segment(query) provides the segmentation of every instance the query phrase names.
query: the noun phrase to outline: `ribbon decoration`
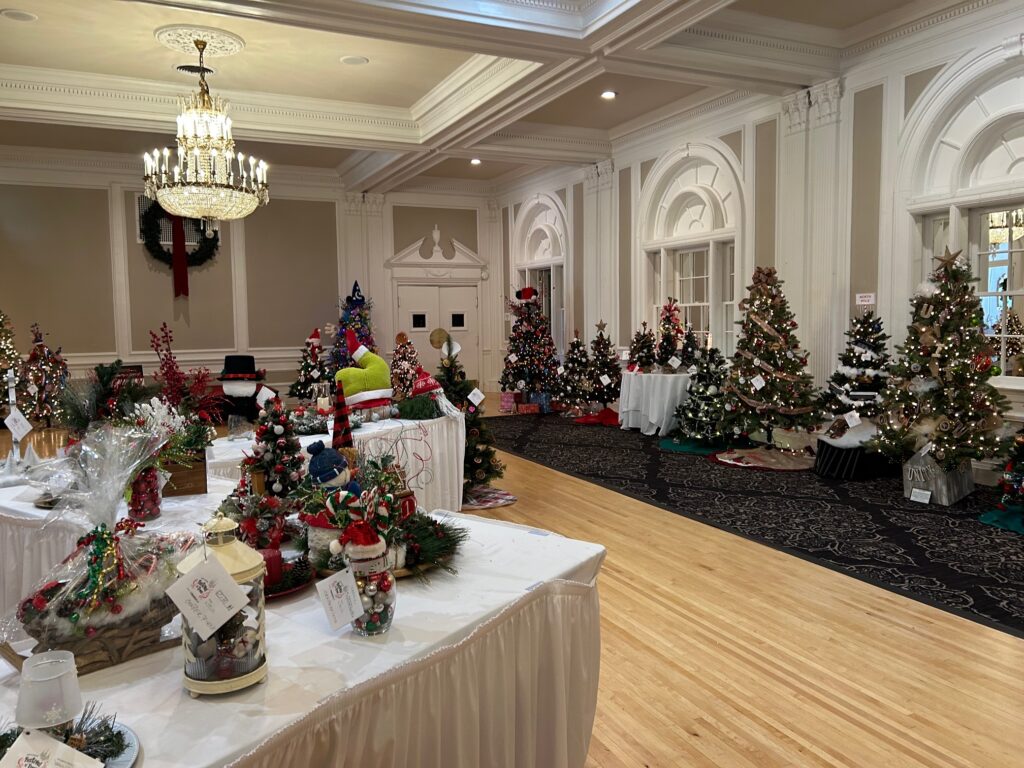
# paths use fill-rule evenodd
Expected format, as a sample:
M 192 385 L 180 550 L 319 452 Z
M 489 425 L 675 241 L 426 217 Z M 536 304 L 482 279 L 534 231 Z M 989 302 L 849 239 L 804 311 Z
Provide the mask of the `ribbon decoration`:
M 174 297 L 189 296 L 188 277 L 187 270 L 188 266 L 184 224 L 182 217 L 168 213 L 167 215 L 172 225 L 172 272 Z

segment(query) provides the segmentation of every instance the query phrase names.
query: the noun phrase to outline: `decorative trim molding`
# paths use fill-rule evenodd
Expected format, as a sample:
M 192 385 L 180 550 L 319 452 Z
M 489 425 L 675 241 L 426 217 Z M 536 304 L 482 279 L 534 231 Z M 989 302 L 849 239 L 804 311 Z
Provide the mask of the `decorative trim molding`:
M 632 128 L 621 126 L 622 132 L 612 136 L 614 145 L 626 140 L 633 141 L 654 135 L 664 130 L 678 127 L 679 124 L 714 112 L 754 96 L 754 94 L 741 90 L 737 90 L 674 113 L 638 127 Z
M 839 57 L 840 49 L 830 46 L 817 44 L 810 42 L 768 36 L 749 31 L 709 27 L 701 25 L 690 28 L 676 39 L 686 36 L 720 41 L 750 47 L 761 48 L 795 54 L 820 57 L 831 59 Z
M 875 36 L 856 44 L 844 48 L 839 56 L 844 59 L 854 57 L 879 47 L 938 25 L 986 8 L 999 0 L 970 0 L 961 4 L 933 14 L 913 22 Z
M 842 93 L 841 78 L 832 80 L 812 86 L 809 90 L 809 102 L 814 107 L 815 127 L 835 123 L 839 118 L 840 102 Z
M 810 104 L 810 95 L 808 90 L 801 90 L 786 96 L 782 99 L 782 112 L 786 119 L 786 136 L 806 130 Z

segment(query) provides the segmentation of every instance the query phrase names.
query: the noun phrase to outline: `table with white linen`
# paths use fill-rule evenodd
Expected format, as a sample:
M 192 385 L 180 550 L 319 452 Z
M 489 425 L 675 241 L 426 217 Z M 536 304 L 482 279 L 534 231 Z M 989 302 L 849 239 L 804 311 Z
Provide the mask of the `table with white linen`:
M 389 766 L 415 768 L 578 768 L 585 763 L 596 706 L 600 659 L 600 623 L 596 581 L 605 553 L 601 546 L 501 522 L 453 513 L 454 520 L 469 529 L 469 537 L 455 563 L 459 574 L 432 571 L 428 582 L 409 578 L 398 583 L 396 618 L 389 634 L 361 639 L 346 629 L 332 632 L 313 589 L 267 604 L 268 681 L 222 697 L 191 698 L 183 687 L 183 661 L 180 646 L 81 677 L 84 699 L 96 701 L 141 736 L 141 768 L 232 766 L 284 768 Z M 14 712 L 19 677 L 6 662 L 0 662 L 0 711 Z M 192 498 L 195 510 L 215 502 L 212 495 Z
M 663 436 L 669 435 L 679 424 L 675 416 L 675 409 L 688 398 L 689 375 L 685 373 L 644 373 L 622 372 L 619 402 L 620 423 L 623 429 L 640 429 L 643 434 L 648 435 L 659 433 Z
M 436 509 L 460 509 L 462 504 L 464 455 L 465 451 L 465 418 L 461 413 L 456 417 L 443 417 L 422 421 L 390 419 L 367 423 L 352 432 L 355 448 L 363 454 L 394 453 L 405 470 L 409 484 L 416 495 L 418 504 L 429 511 Z M 226 437 L 215 440 L 207 450 L 207 476 L 237 481 L 240 476 L 240 463 L 246 453 L 251 453 L 253 442 L 247 439 L 239 440 Z M 318 439 L 330 445 L 330 434 L 298 436 L 303 449 Z

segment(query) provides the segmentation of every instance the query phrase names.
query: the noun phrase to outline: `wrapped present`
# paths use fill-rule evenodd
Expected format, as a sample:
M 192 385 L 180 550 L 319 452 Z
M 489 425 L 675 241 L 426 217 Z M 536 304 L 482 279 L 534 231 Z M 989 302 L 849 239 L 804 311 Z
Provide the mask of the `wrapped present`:
M 546 414 L 551 412 L 551 395 L 546 392 L 535 392 L 530 395 L 530 402 L 540 406 L 540 411 Z
M 523 403 L 517 406 L 517 413 L 522 414 L 541 414 L 541 408 L 540 404 L 534 403 Z
M 500 397 L 499 411 L 503 413 L 514 413 L 516 410 L 516 404 L 515 393 L 511 392 L 501 392 Z

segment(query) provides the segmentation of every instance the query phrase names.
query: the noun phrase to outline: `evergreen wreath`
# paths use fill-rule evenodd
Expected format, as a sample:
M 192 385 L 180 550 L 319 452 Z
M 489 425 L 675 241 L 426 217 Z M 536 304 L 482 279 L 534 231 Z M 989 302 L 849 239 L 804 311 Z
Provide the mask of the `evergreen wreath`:
M 158 202 L 153 201 L 143 215 L 140 222 L 144 245 L 151 256 L 168 267 L 172 266 L 173 253 L 161 244 L 161 220 L 171 217 Z M 208 237 L 200 220 L 194 219 L 186 219 L 186 225 L 192 225 L 201 239 L 195 250 L 187 253 L 187 266 L 191 268 L 201 266 L 214 257 L 219 247 L 219 233 L 215 231 L 212 236 Z

